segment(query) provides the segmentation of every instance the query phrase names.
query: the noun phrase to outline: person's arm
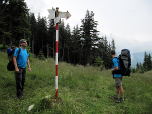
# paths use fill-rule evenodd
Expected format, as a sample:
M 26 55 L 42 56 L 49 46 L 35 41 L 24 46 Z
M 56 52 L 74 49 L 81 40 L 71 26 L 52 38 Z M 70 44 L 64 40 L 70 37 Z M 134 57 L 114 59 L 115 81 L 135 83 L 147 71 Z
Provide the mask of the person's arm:
M 31 72 L 30 63 L 29 62 L 29 58 L 27 56 L 27 59 L 28 71 Z
M 15 68 L 15 70 L 18 74 L 19 73 L 19 69 L 18 68 L 16 58 L 18 57 L 13 56 L 13 60 Z
M 118 70 L 118 64 L 117 59 L 113 59 L 113 63 L 114 67 L 112 70 L 112 72 Z
M 118 66 L 116 66 L 113 70 L 112 68 L 112 72 L 118 70 Z

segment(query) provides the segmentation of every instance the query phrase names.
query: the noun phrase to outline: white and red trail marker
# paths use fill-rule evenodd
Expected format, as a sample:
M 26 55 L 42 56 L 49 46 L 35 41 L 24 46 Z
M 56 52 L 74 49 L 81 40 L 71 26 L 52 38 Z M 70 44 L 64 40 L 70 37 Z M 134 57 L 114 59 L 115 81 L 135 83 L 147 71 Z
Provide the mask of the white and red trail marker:
M 61 18 L 66 18 L 67 19 L 72 16 L 71 15 L 68 11 L 66 12 L 62 12 L 57 10 L 60 8 L 56 8 L 56 10 L 52 8 L 53 9 L 48 9 L 49 15 L 48 14 L 48 19 L 54 19 L 54 22 L 56 26 L 56 53 L 55 68 L 56 69 L 55 76 L 55 96 L 57 103 L 58 101 L 58 48 L 59 34 L 59 23 Z

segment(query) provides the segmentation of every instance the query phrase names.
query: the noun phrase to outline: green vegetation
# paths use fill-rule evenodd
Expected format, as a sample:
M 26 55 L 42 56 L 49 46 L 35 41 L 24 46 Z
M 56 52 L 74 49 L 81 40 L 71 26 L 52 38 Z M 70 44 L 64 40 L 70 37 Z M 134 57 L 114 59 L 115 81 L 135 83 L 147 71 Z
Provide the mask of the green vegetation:
M 36 114 L 40 113 L 47 114 L 69 114 L 74 113 L 78 114 L 80 113 L 87 114 L 91 114 L 91 113 L 95 114 L 99 113 L 108 114 L 112 113 L 119 114 L 143 114 L 143 113 L 147 114 L 152 112 L 152 94 L 151 96 L 152 90 L 152 70 L 142 74 L 140 73 L 134 73 L 129 77 L 123 77 L 123 86 L 125 94 L 125 101 L 119 104 L 116 104 L 113 99 L 109 99 L 109 95 L 115 94 L 114 81 L 110 72 L 110 70 L 106 70 L 100 71 L 100 68 L 96 67 L 84 67 L 79 65 L 73 66 L 64 62 L 59 62 L 59 100 L 57 104 L 55 101 L 55 64 L 54 60 L 50 58 L 42 61 L 37 58 L 32 58 L 31 66 L 32 72 L 30 73 L 27 72 L 24 92 L 27 96 L 24 96 L 24 100 L 19 100 L 16 96 L 15 80 L 14 76 L 14 72 L 7 71 L 6 67 L 8 62 L 6 52 L 0 52 L 0 78 L 1 82 L 0 87 L 0 114 L 16 114 L 20 113 L 22 114 L 27 113 L 31 114 L 35 113 Z M 35 104 L 34 108 L 29 112 L 28 107 L 33 104 Z M 43 98 L 48 95 L 52 95 L 49 99 Z
M 44 54 L 43 53 L 41 49 L 38 56 L 40 60 L 45 60 Z
M 136 68 L 132 68 L 132 72 L 135 73 L 139 72 L 137 73 L 143 73 L 149 71 L 151 71 L 152 69 L 152 59 L 151 54 L 147 54 L 146 51 L 144 57 L 144 62 L 142 63 L 138 63 L 137 61 Z
M 44 17 L 41 16 L 39 12 L 38 17 L 35 17 L 34 13 L 30 12 L 31 11 L 28 7 L 25 1 L 26 0 L 1 0 L 0 5 L 0 44 L 3 44 L 3 46 L 0 50 L 4 51 L 8 48 L 7 45 L 10 47 L 14 46 L 18 47 L 19 45 L 19 41 L 22 39 L 26 39 L 27 42 L 29 46 L 30 52 L 36 56 L 37 56 L 42 60 L 49 57 L 55 58 L 56 47 L 55 49 L 56 43 L 56 28 L 54 25 L 54 20 L 49 20 Z M 94 59 L 98 57 L 98 58 L 102 59 L 104 67 L 107 69 L 110 69 L 112 63 L 110 54 L 110 50 L 112 49 L 116 49 L 114 39 L 112 39 L 109 43 L 106 36 L 99 36 L 99 32 L 101 32 L 97 30 L 98 25 L 98 21 L 96 20 L 95 19 L 95 13 L 86 9 L 87 10 L 85 15 L 81 20 L 81 25 L 76 25 L 72 28 L 71 29 L 70 24 L 65 24 L 63 20 L 59 25 L 59 34 L 58 55 L 59 61 L 65 61 L 74 65 L 78 64 L 86 66 L 87 65 L 94 65 Z

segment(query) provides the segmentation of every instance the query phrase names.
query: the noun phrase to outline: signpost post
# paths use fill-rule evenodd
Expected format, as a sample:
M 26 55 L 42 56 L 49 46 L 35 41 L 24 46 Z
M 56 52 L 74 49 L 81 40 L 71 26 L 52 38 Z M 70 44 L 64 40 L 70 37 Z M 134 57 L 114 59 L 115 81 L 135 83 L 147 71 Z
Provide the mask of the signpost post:
M 54 19 L 54 22 L 56 26 L 56 58 L 55 62 L 56 60 L 55 65 L 56 70 L 55 75 L 55 94 L 56 102 L 58 102 L 58 47 L 59 33 L 59 25 L 61 18 L 66 18 L 67 19 L 72 16 L 71 15 L 68 11 L 66 12 L 60 12 L 58 7 L 56 7 L 56 12 L 55 9 L 51 8 L 53 9 L 48 9 L 49 15 L 48 14 L 48 19 Z

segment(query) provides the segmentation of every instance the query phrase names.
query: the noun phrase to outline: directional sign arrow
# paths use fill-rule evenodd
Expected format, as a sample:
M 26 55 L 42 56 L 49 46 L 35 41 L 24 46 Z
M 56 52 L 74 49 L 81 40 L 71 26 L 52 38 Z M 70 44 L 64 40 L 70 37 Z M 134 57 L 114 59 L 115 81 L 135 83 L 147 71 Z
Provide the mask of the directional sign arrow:
M 49 15 L 48 14 L 48 19 L 54 19 L 55 17 L 55 9 L 48 9 Z
M 72 16 L 71 15 L 68 11 L 66 12 L 60 12 L 59 10 L 59 16 L 57 17 L 55 17 L 55 9 L 51 8 L 53 9 L 48 9 L 49 15 L 48 14 L 48 19 L 54 19 L 54 22 L 57 23 L 59 22 L 61 18 L 65 18 L 67 19 Z
M 59 15 L 60 18 L 64 18 L 69 19 L 67 18 L 71 17 L 71 15 L 68 11 L 66 12 L 60 12 Z

